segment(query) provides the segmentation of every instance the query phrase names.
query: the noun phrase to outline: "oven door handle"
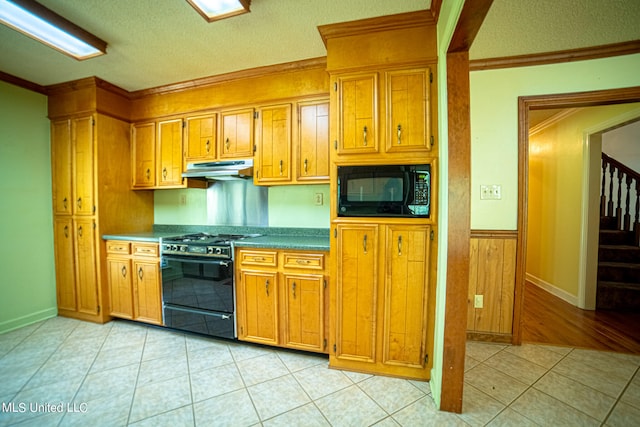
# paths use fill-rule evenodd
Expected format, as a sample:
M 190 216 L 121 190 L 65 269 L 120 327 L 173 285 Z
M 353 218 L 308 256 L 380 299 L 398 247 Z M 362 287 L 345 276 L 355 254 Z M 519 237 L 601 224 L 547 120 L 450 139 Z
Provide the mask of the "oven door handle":
M 231 266 L 232 260 L 209 259 L 205 259 L 198 257 L 199 258 L 179 257 L 163 255 L 161 260 L 189 263 L 193 263 L 215 265 L 215 264 L 220 265 L 227 267 Z

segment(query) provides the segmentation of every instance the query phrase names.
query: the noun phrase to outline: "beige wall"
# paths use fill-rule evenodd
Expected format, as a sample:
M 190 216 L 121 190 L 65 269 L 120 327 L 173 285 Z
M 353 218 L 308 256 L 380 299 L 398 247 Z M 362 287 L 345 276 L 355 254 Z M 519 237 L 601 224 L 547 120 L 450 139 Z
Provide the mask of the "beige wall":
M 638 109 L 638 104 L 623 104 L 619 105 L 582 108 L 559 121 L 552 121 L 545 127 L 530 135 L 529 142 L 529 183 L 526 273 L 536 282 L 546 287 L 555 288 L 555 293 L 576 304 L 581 280 L 580 271 L 581 259 L 584 255 L 583 231 L 586 220 L 583 216 L 584 197 L 589 193 L 584 185 L 584 173 L 594 173 L 600 176 L 600 170 L 589 171 L 584 164 L 588 154 L 588 134 L 590 129 L 602 130 L 617 117 L 626 117 L 628 113 Z

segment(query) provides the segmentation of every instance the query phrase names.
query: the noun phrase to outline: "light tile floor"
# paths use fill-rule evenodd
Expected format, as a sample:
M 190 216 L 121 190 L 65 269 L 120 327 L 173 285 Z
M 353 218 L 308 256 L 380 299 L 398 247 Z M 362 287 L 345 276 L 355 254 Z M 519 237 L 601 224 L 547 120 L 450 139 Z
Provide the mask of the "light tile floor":
M 99 325 L 63 318 L 54 318 L 0 335 L 0 426 L 240 426 L 458 426 L 596 425 L 640 426 L 640 356 L 635 356 L 538 345 L 510 346 L 468 342 L 463 413 L 459 415 L 437 411 L 427 383 L 353 373 L 329 369 L 326 357 L 205 338 L 123 321 Z

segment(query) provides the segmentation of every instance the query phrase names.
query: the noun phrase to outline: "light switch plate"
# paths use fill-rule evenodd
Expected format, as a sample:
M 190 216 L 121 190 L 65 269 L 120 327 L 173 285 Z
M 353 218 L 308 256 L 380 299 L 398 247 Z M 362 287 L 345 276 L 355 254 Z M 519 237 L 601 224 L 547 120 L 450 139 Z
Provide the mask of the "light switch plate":
M 483 295 L 475 295 L 474 304 L 474 308 L 483 308 Z
M 501 185 L 481 185 L 480 200 L 497 200 L 501 199 Z

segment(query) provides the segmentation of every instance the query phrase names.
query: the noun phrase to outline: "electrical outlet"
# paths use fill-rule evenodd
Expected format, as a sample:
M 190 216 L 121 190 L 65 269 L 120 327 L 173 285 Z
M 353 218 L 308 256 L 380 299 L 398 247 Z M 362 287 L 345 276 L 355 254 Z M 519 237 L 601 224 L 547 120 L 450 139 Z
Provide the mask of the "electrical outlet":
M 501 185 L 481 185 L 480 200 L 497 200 L 501 199 Z
M 483 308 L 483 295 L 475 295 L 474 302 L 474 308 L 480 309 Z
M 315 205 L 319 206 L 323 205 L 323 193 L 315 193 L 314 197 L 314 201 Z

